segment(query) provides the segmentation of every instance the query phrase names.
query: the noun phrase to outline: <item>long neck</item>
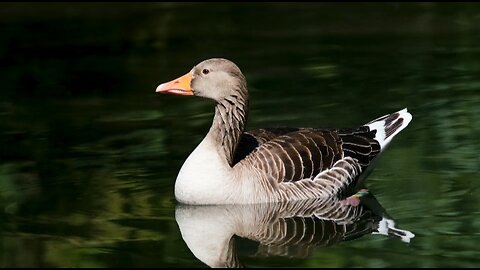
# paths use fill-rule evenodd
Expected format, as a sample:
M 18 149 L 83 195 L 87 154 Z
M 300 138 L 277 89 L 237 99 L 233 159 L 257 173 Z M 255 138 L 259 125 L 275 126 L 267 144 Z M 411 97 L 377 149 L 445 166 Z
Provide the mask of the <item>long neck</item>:
M 248 97 L 245 91 L 239 91 L 238 94 L 228 96 L 217 102 L 214 119 L 211 127 L 209 133 L 213 138 L 219 149 L 221 155 L 224 155 L 230 166 L 233 166 L 233 160 L 235 152 L 241 136 L 243 134 L 247 118 Z M 246 94 L 239 94 L 244 93 Z

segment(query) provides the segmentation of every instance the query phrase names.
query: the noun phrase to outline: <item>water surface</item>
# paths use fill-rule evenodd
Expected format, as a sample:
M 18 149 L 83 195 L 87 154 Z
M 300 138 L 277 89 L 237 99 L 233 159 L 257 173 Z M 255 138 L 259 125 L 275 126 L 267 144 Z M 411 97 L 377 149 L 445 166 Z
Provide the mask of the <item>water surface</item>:
M 331 267 L 473 267 L 479 264 L 480 221 L 479 217 L 480 125 L 480 6 L 476 4 L 187 4 L 150 3 L 136 4 L 20 4 L 0 4 L 0 267 L 133 267 L 166 266 L 207 267 L 184 242 L 175 214 L 178 207 L 173 194 L 175 178 L 184 160 L 208 131 L 213 115 L 213 103 L 200 99 L 154 94 L 155 86 L 184 74 L 200 61 L 212 57 L 225 57 L 237 63 L 247 77 L 251 97 L 248 129 L 281 126 L 312 127 L 347 127 L 361 125 L 377 117 L 407 107 L 413 115 L 413 121 L 392 143 L 367 181 L 368 187 L 400 228 L 416 234 L 409 244 L 383 235 L 367 233 L 358 238 L 315 247 L 304 257 L 280 253 L 263 257 L 255 241 L 238 237 L 237 246 L 238 259 L 246 266 Z

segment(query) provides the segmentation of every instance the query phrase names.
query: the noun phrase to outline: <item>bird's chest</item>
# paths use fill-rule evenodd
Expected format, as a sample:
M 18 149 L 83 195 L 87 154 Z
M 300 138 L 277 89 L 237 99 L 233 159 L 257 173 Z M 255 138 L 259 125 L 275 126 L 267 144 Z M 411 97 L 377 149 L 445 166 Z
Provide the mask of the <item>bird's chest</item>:
M 225 158 L 221 156 L 215 146 L 204 140 L 189 156 L 180 170 L 175 183 L 175 196 L 180 202 L 192 204 L 206 204 L 221 203 L 229 198 L 232 188 L 232 171 Z

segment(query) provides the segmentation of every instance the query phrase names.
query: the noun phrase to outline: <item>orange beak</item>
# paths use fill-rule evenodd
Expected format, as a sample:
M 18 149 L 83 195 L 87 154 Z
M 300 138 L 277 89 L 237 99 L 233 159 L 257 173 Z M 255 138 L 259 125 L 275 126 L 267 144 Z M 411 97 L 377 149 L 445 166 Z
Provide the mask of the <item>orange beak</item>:
M 160 85 L 156 88 L 156 92 L 168 94 L 181 95 L 190 96 L 194 95 L 193 90 L 191 87 L 192 74 L 190 72 L 176 79 L 169 82 L 164 83 Z

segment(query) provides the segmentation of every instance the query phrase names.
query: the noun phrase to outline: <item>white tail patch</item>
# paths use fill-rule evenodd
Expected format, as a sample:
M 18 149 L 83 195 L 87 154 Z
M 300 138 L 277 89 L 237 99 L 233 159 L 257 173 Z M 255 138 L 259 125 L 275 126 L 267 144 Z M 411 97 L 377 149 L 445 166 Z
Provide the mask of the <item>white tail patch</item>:
M 385 217 L 384 216 L 380 222 L 379 221 L 378 227 L 376 232 L 372 232 L 372 234 L 379 234 L 400 239 L 404 242 L 409 243 L 411 239 L 415 237 L 415 236 L 416 235 L 411 232 L 406 230 L 402 230 L 395 227 L 395 222 L 391 219 Z
M 386 147 L 395 136 L 409 124 L 412 119 L 412 115 L 407 111 L 407 108 L 399 111 L 391 114 L 385 115 L 374 120 L 366 124 L 371 130 L 376 130 L 375 140 L 379 142 L 382 150 Z

